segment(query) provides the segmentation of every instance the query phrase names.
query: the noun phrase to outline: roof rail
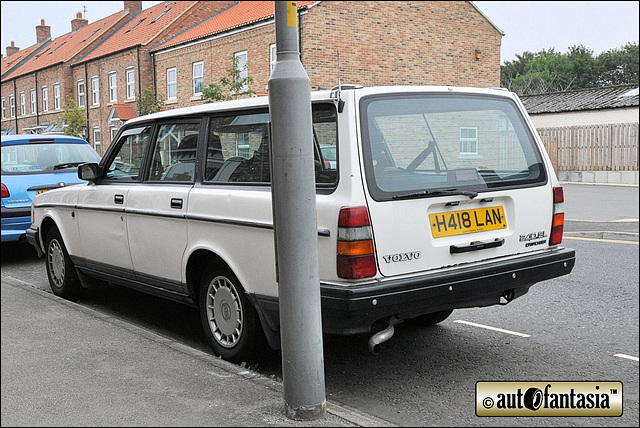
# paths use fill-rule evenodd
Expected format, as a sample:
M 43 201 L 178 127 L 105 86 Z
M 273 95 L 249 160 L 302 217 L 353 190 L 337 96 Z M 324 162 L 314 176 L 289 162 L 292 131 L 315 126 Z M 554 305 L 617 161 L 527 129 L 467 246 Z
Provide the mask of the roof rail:
M 339 84 L 341 85 L 337 85 L 332 88 L 331 91 L 335 91 L 339 89 L 343 90 L 356 89 L 361 89 L 365 86 L 362 85 L 354 84 Z

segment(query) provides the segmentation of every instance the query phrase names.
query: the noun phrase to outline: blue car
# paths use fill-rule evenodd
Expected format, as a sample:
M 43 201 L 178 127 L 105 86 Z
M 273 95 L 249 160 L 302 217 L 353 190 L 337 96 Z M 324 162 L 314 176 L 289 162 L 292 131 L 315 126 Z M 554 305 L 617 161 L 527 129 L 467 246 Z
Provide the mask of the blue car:
M 62 135 L 42 135 L 25 134 L 1 136 L 1 165 L 2 169 L 1 192 L 1 242 L 26 242 L 25 234 L 31 223 L 31 206 L 34 198 L 37 194 L 60 187 L 84 182 L 77 177 L 77 165 L 87 162 L 98 162 L 100 157 L 85 139 Z

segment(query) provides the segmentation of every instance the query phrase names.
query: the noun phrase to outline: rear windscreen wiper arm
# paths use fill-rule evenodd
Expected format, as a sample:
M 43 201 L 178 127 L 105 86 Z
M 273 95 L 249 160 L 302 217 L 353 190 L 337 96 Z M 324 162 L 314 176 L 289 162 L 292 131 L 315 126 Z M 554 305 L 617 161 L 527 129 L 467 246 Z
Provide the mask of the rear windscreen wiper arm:
M 55 170 L 63 169 L 67 168 L 76 167 L 85 162 L 69 162 L 65 163 L 57 164 L 52 168 Z
M 391 199 L 407 199 L 420 197 L 431 196 L 439 196 L 458 195 L 462 195 L 467 196 L 471 199 L 475 198 L 479 194 L 476 192 L 468 190 L 448 189 L 443 189 L 441 190 L 427 190 L 406 194 L 400 195 L 396 195 Z

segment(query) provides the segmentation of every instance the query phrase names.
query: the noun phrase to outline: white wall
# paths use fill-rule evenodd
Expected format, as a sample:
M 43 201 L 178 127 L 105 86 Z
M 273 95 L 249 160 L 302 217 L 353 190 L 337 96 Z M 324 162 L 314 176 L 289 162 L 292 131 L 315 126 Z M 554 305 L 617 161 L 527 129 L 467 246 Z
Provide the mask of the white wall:
M 536 128 L 560 127 L 571 126 L 601 124 L 622 123 L 639 122 L 639 107 L 633 107 L 631 108 L 624 108 L 608 109 L 579 112 L 532 114 L 530 116 Z

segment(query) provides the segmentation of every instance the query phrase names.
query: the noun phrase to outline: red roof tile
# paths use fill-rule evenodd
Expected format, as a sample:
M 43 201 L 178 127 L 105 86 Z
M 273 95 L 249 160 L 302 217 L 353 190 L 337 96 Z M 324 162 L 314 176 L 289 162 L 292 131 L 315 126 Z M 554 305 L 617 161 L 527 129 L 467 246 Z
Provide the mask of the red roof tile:
M 23 60 L 26 58 L 38 48 L 46 44 L 49 40 L 39 44 L 33 45 L 23 50 L 20 50 L 11 55 L 7 57 L 3 57 L 1 63 L 0 70 L 0 74 L 4 74 L 11 69 L 16 66 Z
M 72 59 L 86 47 L 103 36 L 105 32 L 127 15 L 121 11 L 81 28 L 74 32 L 68 33 L 57 38 L 51 41 L 45 48 L 38 52 L 23 65 L 6 78 L 13 78 L 52 66 Z
M 137 115 L 133 107 L 130 103 L 115 103 L 112 105 L 121 121 L 125 121 L 137 117 Z
M 150 42 L 169 25 L 182 15 L 185 11 L 194 6 L 198 2 L 192 1 L 176 1 L 172 2 L 164 2 L 150 8 L 143 10 L 132 18 L 120 29 L 92 51 L 86 56 L 79 61 L 83 62 L 91 60 L 139 45 L 144 45 Z
M 185 32 L 157 48 L 153 48 L 154 51 L 204 37 L 260 21 L 274 17 L 274 1 L 242 1 L 237 4 L 197 26 Z M 312 5 L 318 1 L 298 1 L 296 6 L 300 9 Z

